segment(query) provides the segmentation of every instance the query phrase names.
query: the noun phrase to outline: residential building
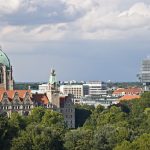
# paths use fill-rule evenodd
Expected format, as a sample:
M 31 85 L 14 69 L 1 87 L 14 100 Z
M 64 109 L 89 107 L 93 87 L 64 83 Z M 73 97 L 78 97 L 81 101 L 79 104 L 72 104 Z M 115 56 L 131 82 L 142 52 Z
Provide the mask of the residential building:
M 60 96 L 60 112 L 63 114 L 66 125 L 70 128 L 75 128 L 75 113 L 74 104 L 72 100 L 70 99 L 72 99 L 72 95 L 70 94 L 67 96 L 64 95 Z

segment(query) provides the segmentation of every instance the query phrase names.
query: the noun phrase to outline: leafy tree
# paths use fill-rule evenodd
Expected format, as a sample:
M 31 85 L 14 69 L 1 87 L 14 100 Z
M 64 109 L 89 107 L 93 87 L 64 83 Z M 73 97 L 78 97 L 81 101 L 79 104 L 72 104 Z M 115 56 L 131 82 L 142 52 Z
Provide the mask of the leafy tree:
M 42 118 L 42 122 L 41 122 L 44 126 L 49 127 L 53 126 L 56 127 L 63 127 L 64 129 L 64 119 L 62 115 L 62 114 L 59 113 L 51 110 L 46 110 L 46 111 L 43 117 Z
M 91 130 L 87 130 L 82 128 L 79 128 L 79 129 L 71 131 L 66 133 L 65 138 L 65 143 L 64 145 L 67 150 L 84 150 L 91 149 L 93 144 L 92 145 L 93 132 Z
M 97 125 L 97 120 L 98 118 L 104 110 L 104 107 L 100 105 L 98 105 L 94 110 L 93 112 L 92 110 L 92 113 L 88 119 L 86 121 L 84 125 L 85 128 L 94 129 Z
M 16 112 L 15 112 L 11 114 L 11 117 L 8 122 L 9 122 L 10 127 L 13 127 L 19 130 L 22 129 L 24 129 L 26 126 L 27 125 L 26 118 L 22 116 Z
M 150 146 L 150 134 L 144 134 L 142 135 L 135 140 L 131 143 L 127 141 L 122 142 L 121 144 L 116 146 L 114 149 L 115 150 L 136 150 L 134 149 L 139 150 L 149 150 Z
M 31 129 L 31 127 L 29 128 L 27 128 L 27 130 L 22 132 L 18 138 L 14 138 L 12 144 L 11 150 L 44 150 L 62 150 L 64 149 L 63 144 L 63 140 L 62 140 L 60 135 L 59 132 L 54 131 L 50 128 L 46 127 L 48 128 L 37 126 Z
M 125 140 L 126 141 L 124 141 L 120 144 L 116 146 L 113 150 L 136 150 L 134 149 L 133 149 L 132 144 L 129 142 Z
M 93 106 L 81 105 L 76 105 L 75 110 L 75 121 L 76 119 L 75 123 L 76 129 L 78 127 L 82 127 L 85 122 L 86 121 L 88 117 L 90 117 L 91 114 L 93 109 L 94 109 Z
M 97 150 L 97 149 L 104 150 L 110 150 L 114 148 L 117 144 L 122 142 L 124 140 L 128 139 L 128 134 L 129 134 L 127 129 L 124 127 L 119 127 L 117 128 L 111 125 L 108 125 L 104 126 L 100 128 L 95 131 L 93 141 L 94 149 Z
M 140 150 L 149 150 L 150 146 L 150 134 L 144 134 L 142 135 L 134 141 L 133 142 L 132 144 L 135 149 Z
M 37 107 L 35 108 L 31 111 L 31 115 L 29 117 L 29 121 L 32 122 L 40 123 L 42 121 L 42 117 L 43 117 L 45 113 L 45 109 L 42 107 Z
M 0 148 L 3 150 L 4 149 L 8 149 L 8 144 L 10 144 L 9 141 L 5 141 L 8 139 L 6 139 L 8 131 L 8 126 L 9 128 L 8 122 L 8 118 L 4 116 L 0 116 Z

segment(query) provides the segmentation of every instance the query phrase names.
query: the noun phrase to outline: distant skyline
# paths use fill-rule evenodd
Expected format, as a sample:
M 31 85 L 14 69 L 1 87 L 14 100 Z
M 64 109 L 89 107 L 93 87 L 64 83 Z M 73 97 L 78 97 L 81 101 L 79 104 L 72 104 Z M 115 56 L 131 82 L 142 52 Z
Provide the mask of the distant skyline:
M 136 76 L 139 72 L 142 59 L 143 59 L 150 55 L 150 0 L 125 0 L 127 1 L 119 0 L 59 0 L 0 0 L 0 44 L 3 50 L 9 56 L 15 74 L 13 74 L 15 81 L 34 82 L 48 81 L 51 67 L 56 68 L 57 79 L 62 81 L 69 80 L 75 80 L 79 81 L 84 80 L 100 80 L 105 81 L 109 80 L 114 81 L 138 81 Z

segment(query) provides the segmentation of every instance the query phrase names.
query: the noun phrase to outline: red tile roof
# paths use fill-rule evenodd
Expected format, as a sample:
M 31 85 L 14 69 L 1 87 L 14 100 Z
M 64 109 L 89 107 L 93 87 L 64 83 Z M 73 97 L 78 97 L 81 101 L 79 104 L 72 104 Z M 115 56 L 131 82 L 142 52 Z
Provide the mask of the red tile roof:
M 135 88 L 127 88 L 129 89 L 120 88 L 114 91 L 113 94 L 122 94 L 122 93 L 134 95 L 138 95 L 142 93 L 142 89 L 141 88 L 137 88 L 133 87 Z
M 47 94 L 33 94 L 33 100 L 40 102 L 41 102 L 46 105 L 47 104 L 49 103 L 49 100 L 47 96 L 45 95 Z
M 0 90 L 0 101 L 1 101 L 4 94 L 6 92 L 10 101 L 12 101 L 14 97 L 15 93 L 18 93 L 20 100 L 23 100 L 27 92 L 30 94 L 31 97 L 31 90 Z
M 126 95 L 122 97 L 118 100 L 120 101 L 124 100 L 128 100 L 139 99 L 141 97 L 138 95 Z

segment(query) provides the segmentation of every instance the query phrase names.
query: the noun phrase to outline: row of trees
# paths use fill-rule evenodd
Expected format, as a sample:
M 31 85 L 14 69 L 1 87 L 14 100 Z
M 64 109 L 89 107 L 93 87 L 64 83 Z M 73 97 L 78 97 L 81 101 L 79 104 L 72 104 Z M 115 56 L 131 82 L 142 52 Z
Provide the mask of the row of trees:
M 150 93 L 144 93 L 141 98 L 142 99 L 137 99 L 129 101 L 123 101 L 119 104 L 114 106 L 109 107 L 108 109 L 104 109 L 102 106 L 98 106 L 96 109 L 92 110 L 92 114 L 90 116 L 83 125 L 84 126 L 73 131 L 69 131 L 66 135 L 67 141 L 66 139 L 65 145 L 68 149 L 75 150 L 73 149 L 86 150 L 88 149 L 93 150 L 145 150 L 149 150 L 150 148 Z
M 7 150 L 9 149 L 14 150 L 136 150 L 149 150 L 150 144 L 150 93 L 144 93 L 140 100 L 124 101 L 117 105 L 105 109 L 101 105 L 96 108 L 89 106 L 76 106 L 76 129 L 68 130 L 64 122 L 63 117 L 60 113 L 58 113 L 50 110 L 46 110 L 40 107 L 33 109 L 31 115 L 26 117 L 21 116 L 18 114 L 13 114 L 11 118 L 8 118 L 4 116 L 0 116 L 0 149 Z
M 63 140 L 62 140 L 66 131 L 66 129 L 62 115 L 56 112 L 50 110 L 46 110 L 41 107 L 40 107 L 33 109 L 33 110 L 30 116 L 25 117 L 21 116 L 17 113 L 13 113 L 11 118 L 9 120 L 7 117 L 3 116 L 0 117 L 0 148 L 5 150 L 9 149 L 16 150 L 53 150 L 51 149 L 59 150 L 63 149 Z

